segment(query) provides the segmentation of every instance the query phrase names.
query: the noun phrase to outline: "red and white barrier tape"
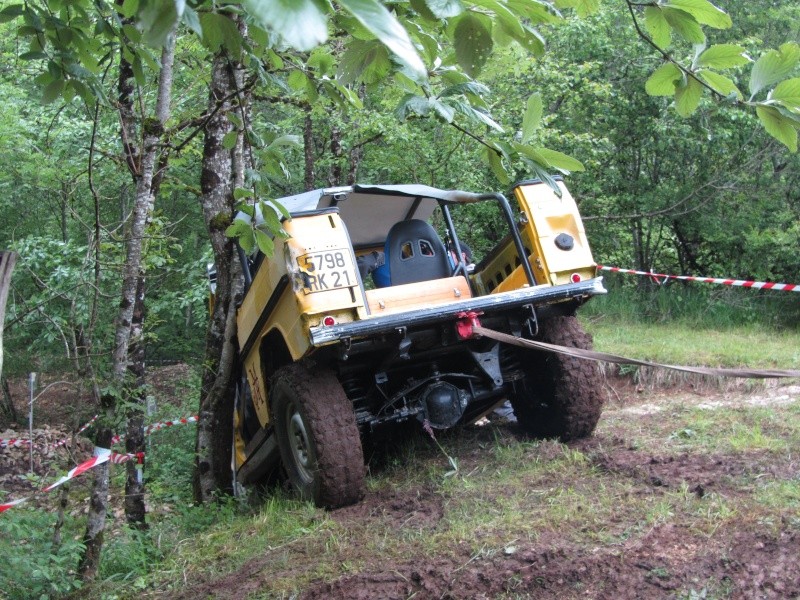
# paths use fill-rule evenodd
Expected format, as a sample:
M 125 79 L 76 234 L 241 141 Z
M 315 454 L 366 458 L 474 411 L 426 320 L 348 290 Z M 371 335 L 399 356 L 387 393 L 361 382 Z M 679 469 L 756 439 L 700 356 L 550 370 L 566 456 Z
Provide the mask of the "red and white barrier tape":
M 143 464 L 144 453 L 129 454 L 125 453 L 115 453 L 108 449 L 95 448 L 95 456 L 74 468 L 66 475 L 54 483 L 44 488 L 41 492 L 48 492 L 100 464 L 107 462 L 119 464 L 135 458 L 139 464 Z M 156 431 L 172 426 L 197 422 L 199 416 L 193 415 L 178 419 L 154 423 L 145 427 L 144 434 L 149 435 Z M 32 440 L 18 439 L 0 439 L 0 447 L 20 447 L 30 445 Z M 0 513 L 26 501 L 31 497 L 0 503 Z M 79 429 L 76 435 L 86 430 L 99 416 L 95 415 L 89 422 Z M 117 435 L 112 438 L 112 444 L 116 444 L 125 438 L 121 435 Z M 68 440 L 63 440 L 54 444 L 53 448 L 66 444 Z
M 735 286 L 757 289 L 800 292 L 800 284 L 791 284 L 768 282 L 761 282 L 749 280 L 741 280 L 717 278 L 672 275 L 626 269 L 601 265 L 597 265 L 597 270 L 630 274 L 648 277 L 660 283 L 658 280 L 679 280 Z
M 108 462 L 120 464 L 136 458 L 138 464 L 143 464 L 144 457 L 144 453 L 128 454 L 115 453 L 108 449 L 102 448 L 95 448 L 95 456 L 82 463 L 71 470 L 64 476 L 57 481 L 41 490 L 43 492 L 48 492 L 72 479 L 101 464 Z M 4 503 L 0 503 L 0 513 L 9 509 L 30 499 L 30 497 L 27 497 Z
M 199 416 L 195 415 L 182 418 L 176 420 L 172 420 L 150 424 L 144 428 L 144 435 L 147 436 L 156 431 L 172 426 L 197 422 Z M 126 437 L 123 435 L 114 435 L 111 441 L 112 445 L 121 442 Z

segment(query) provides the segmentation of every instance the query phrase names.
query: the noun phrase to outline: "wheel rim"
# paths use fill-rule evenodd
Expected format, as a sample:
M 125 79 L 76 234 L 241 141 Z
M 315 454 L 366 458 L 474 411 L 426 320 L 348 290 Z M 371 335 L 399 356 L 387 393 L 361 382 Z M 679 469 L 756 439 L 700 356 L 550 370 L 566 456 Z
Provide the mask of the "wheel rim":
M 308 435 L 305 424 L 301 415 L 292 402 L 287 408 L 287 426 L 288 438 L 293 460 L 299 474 L 304 480 L 309 482 L 313 480 L 314 461 L 311 452 L 311 448 Z

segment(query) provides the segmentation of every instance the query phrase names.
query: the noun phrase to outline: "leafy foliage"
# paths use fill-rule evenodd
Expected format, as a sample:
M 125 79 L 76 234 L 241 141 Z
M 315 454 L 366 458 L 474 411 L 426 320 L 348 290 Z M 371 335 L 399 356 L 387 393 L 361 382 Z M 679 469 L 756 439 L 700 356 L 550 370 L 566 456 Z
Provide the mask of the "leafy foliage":
M 36 509 L 19 508 L 4 514 L 0 522 L 0 550 L 4 557 L 4 567 L 0 572 L 0 584 L 6 597 L 12 600 L 19 599 L 61 597 L 82 587 L 74 571 L 83 545 L 72 537 L 77 533 L 75 521 L 70 518 L 66 524 L 66 534 L 62 545 L 54 546 L 52 539 L 55 516 Z M 24 546 L 25 552 L 19 551 Z

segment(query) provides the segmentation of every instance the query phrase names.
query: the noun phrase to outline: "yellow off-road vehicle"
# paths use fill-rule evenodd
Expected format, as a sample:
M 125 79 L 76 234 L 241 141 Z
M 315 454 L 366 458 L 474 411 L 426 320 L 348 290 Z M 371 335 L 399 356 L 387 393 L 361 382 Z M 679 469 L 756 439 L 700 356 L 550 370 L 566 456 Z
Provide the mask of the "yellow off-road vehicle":
M 401 423 L 414 421 L 440 431 L 475 421 L 509 399 L 521 430 L 531 435 L 569 439 L 590 435 L 599 419 L 603 403 L 598 372 L 594 363 L 545 352 L 526 351 L 472 335 L 471 325 L 479 321 L 483 327 L 556 344 L 587 348 L 591 343 L 574 314 L 588 298 L 605 292 L 594 263 L 575 201 L 560 180 L 557 193 L 552 186 L 534 179 L 513 186 L 514 208 L 502 194 L 445 191 L 422 185 L 362 185 L 317 190 L 277 200 L 293 217 L 282 222 L 288 237 L 275 239 L 274 257 L 244 257 L 246 291 L 237 316 L 242 377 L 235 396 L 233 464 L 236 486 L 258 482 L 282 467 L 292 486 L 319 506 L 334 507 L 354 503 L 363 496 L 365 468 L 362 443 L 380 438 Z M 468 265 L 454 224 L 462 204 L 496 202 L 507 226 L 506 236 L 476 265 Z M 441 237 L 429 222 L 437 223 L 444 233 Z

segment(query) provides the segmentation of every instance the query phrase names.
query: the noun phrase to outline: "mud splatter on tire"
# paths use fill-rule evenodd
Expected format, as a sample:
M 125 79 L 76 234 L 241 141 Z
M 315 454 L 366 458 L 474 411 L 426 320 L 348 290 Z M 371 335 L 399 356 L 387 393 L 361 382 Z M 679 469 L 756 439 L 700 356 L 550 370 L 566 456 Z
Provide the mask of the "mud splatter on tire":
M 595 362 L 544 352 L 519 350 L 519 359 L 526 376 L 511 396 L 512 405 L 520 426 L 527 434 L 539 437 L 557 437 L 564 441 L 587 437 L 593 432 L 601 415 L 604 402 L 601 374 Z M 585 349 L 592 349 L 591 336 L 585 332 L 575 316 L 552 317 L 541 323 L 538 339 L 547 343 Z

